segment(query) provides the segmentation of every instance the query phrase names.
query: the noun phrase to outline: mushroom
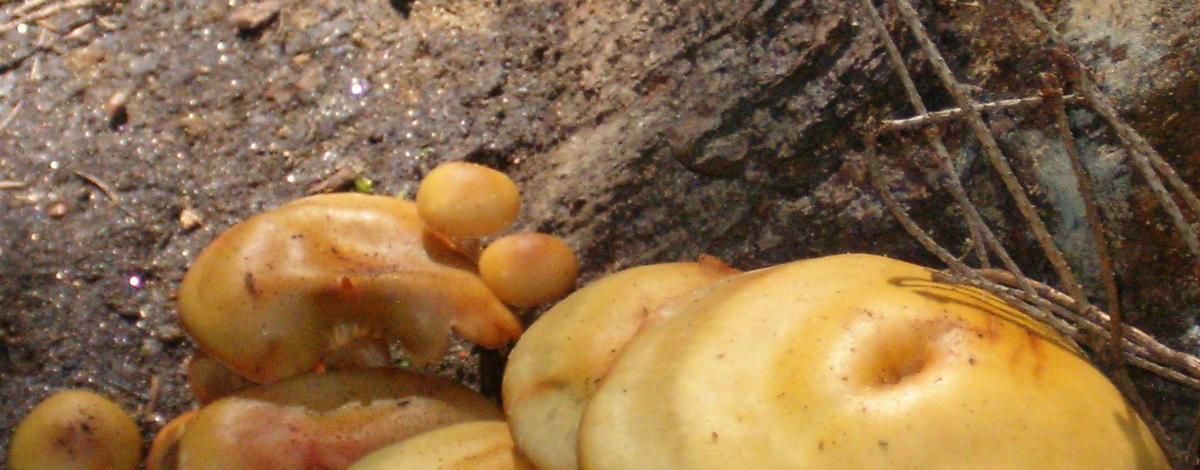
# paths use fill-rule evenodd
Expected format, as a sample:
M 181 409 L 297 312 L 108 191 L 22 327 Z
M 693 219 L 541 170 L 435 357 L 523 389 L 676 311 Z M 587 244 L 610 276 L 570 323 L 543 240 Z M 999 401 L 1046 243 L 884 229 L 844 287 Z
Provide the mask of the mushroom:
M 135 470 L 141 459 L 141 438 L 135 422 L 123 409 L 105 397 L 84 390 L 69 390 L 56 393 L 35 406 L 19 424 L 12 436 L 9 449 L 8 464 L 12 470 Z
M 252 386 L 255 384 L 237 374 L 219 362 L 200 351 L 195 351 L 184 365 L 188 388 L 195 400 L 203 405 Z
M 329 351 L 356 338 L 335 338 L 335 331 L 360 331 L 370 336 L 399 340 L 417 365 L 440 359 L 448 346 L 450 331 L 483 347 L 496 348 L 511 342 L 522 333 L 518 321 L 480 279 L 473 264 L 425 227 L 413 203 L 398 198 L 345 193 L 307 197 L 250 218 L 225 231 L 200 254 L 186 275 L 179 290 L 180 321 L 201 350 L 242 376 L 263 384 L 311 371 Z
M 507 424 L 503 421 L 478 421 L 447 426 L 424 433 L 373 452 L 352 466 L 348 470 L 533 470 L 532 466 L 514 448 Z
M 637 335 L 622 352 L 585 410 L 579 436 L 580 463 L 583 470 L 728 469 L 818 468 L 823 469 L 1169 469 L 1166 459 L 1143 423 L 1110 382 L 1053 331 L 979 290 L 932 282 L 930 269 L 870 255 L 845 255 L 795 262 L 730 278 L 697 297 L 674 316 Z
M 160 429 L 153 440 L 146 458 L 146 470 L 176 470 L 178 465 L 178 447 L 179 441 L 185 431 L 187 426 L 196 416 L 199 410 L 193 409 L 173 419 Z
M 579 268 L 578 261 L 570 246 L 559 237 L 538 232 L 525 232 L 502 237 L 484 248 L 479 260 L 479 269 L 484 282 L 504 303 L 518 307 L 531 307 L 558 299 L 570 292 L 577 280 Z
M 520 213 L 521 198 L 516 184 L 505 174 L 481 165 L 464 162 L 447 162 L 436 167 L 421 180 L 416 196 L 416 201 L 421 218 L 435 231 L 451 238 L 476 238 L 492 235 L 502 230 L 513 222 Z
M 519 341 L 510 355 L 503 379 L 503 394 L 506 412 L 518 447 L 540 470 L 572 470 L 577 468 L 577 433 L 583 410 L 617 354 L 652 316 L 657 316 L 678 297 L 738 272 L 715 258 L 705 256 L 698 262 L 669 263 L 635 267 L 602 278 L 573 293 L 539 318 Z
M 212 403 L 199 411 L 185 426 L 174 453 L 176 460 L 160 468 L 184 470 L 240 470 L 318 468 L 328 470 L 344 469 L 365 455 L 377 449 L 429 430 L 460 422 L 502 419 L 500 411 L 483 396 L 454 382 L 401 369 L 381 368 L 366 370 L 315 373 L 243 391 Z

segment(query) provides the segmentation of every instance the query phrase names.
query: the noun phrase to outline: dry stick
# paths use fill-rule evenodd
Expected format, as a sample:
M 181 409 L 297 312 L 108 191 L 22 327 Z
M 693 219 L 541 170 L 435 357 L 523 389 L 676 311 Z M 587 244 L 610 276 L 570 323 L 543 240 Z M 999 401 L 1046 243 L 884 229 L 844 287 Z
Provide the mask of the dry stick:
M 1066 335 L 1076 339 L 1087 333 L 1106 340 L 1107 329 L 1101 326 L 1108 317 L 1099 315 L 1095 320 L 1082 317 L 1073 310 L 1075 303 L 1067 295 L 1035 281 L 1039 294 L 1032 296 L 1017 287 L 1011 274 L 1000 270 L 979 270 L 975 274 L 982 274 L 984 279 L 975 279 L 944 273 L 935 273 L 934 280 L 942 282 L 960 283 L 984 290 L 1006 301 L 1015 299 L 1041 309 L 1025 312 L 1040 320 L 1047 318 L 1045 312 L 1053 312 L 1056 316 L 1049 316 L 1052 320 L 1046 322 Z M 1189 355 L 1175 351 L 1159 343 L 1146 333 L 1126 325 L 1123 345 L 1130 363 L 1169 380 L 1200 390 L 1200 364 L 1195 364 L 1197 359 Z M 1055 325 L 1054 320 L 1061 321 L 1060 317 L 1070 320 L 1069 325 L 1077 325 L 1076 332 Z M 1064 303 L 1053 302 L 1041 294 L 1046 289 L 1052 290 L 1059 299 L 1067 299 Z M 1093 308 L 1092 313 L 1099 312 Z
M 1150 335 L 1138 329 L 1128 325 L 1123 325 L 1123 335 L 1125 339 L 1146 349 L 1156 361 L 1169 365 L 1176 369 L 1186 372 L 1189 376 L 1200 379 L 1200 358 L 1173 349 L 1159 342 Z M 1040 296 L 1064 308 L 1073 310 L 1078 308 L 1075 299 L 1045 284 L 1031 280 L 1032 284 Z M 1014 277 L 1010 273 L 994 270 L 979 270 L 980 275 L 984 278 L 1002 285 L 1013 286 L 1017 285 Z M 1106 324 L 1109 320 L 1108 315 L 1092 306 L 1084 312 L 1093 322 Z
M 935 241 L 909 217 L 907 213 L 892 196 L 890 191 L 882 180 L 878 161 L 875 134 L 867 134 L 865 154 L 868 178 L 888 209 L 906 231 L 921 244 L 955 272 L 959 273 L 968 274 L 974 271 Z M 875 126 L 868 125 L 869 129 Z
M 1062 97 L 1062 91 L 1050 77 L 1044 75 L 1043 80 L 1047 82 L 1048 97 L 1047 102 L 1053 115 L 1056 127 L 1071 163 L 1080 194 L 1084 202 L 1086 215 L 1092 234 L 1093 241 L 1101 271 L 1107 302 L 1107 311 L 1110 315 L 1109 330 L 1109 358 L 1115 368 L 1123 367 L 1120 341 L 1123 319 L 1111 257 L 1105 235 L 1105 228 L 1095 202 L 1096 198 L 1091 183 L 1091 175 L 1084 164 L 1070 129 Z
M 1073 57 L 1066 56 L 1064 62 L 1077 86 L 1079 94 L 1083 95 L 1093 109 L 1105 119 L 1114 130 L 1139 171 L 1147 182 L 1172 220 L 1193 255 L 1200 256 L 1200 237 L 1193 231 L 1169 192 L 1165 188 L 1155 172 L 1161 173 L 1195 213 L 1200 216 L 1200 199 L 1195 194 L 1162 157 L 1130 126 L 1121 120 L 1112 103 L 1088 77 L 1082 65 Z M 1065 46 L 1067 44 L 1057 33 L 1049 21 L 1039 9 L 1027 0 L 1017 0 L 1019 4 L 1027 10 L 1041 29 L 1049 36 L 1052 42 Z
M 975 135 L 982 145 L 990 163 L 1000 176 L 1022 215 L 1030 226 L 1038 242 L 1057 273 L 1061 281 L 1071 295 L 1079 299 L 1081 308 L 1085 308 L 1088 304 L 1082 288 L 1061 253 L 1052 241 L 1048 231 L 1001 152 L 995 138 L 961 85 L 953 76 L 940 52 L 933 43 L 922 24 L 919 16 L 908 0 L 892 0 L 909 26 L 911 31 L 943 83 L 953 96 L 958 106 L 967 111 L 965 116 Z
M 26 183 L 19 181 L 4 180 L 0 180 L 0 190 L 21 189 L 25 188 L 27 185 Z
M 943 183 L 963 210 L 969 212 L 966 216 L 968 231 L 981 267 L 990 268 L 990 261 L 987 254 L 987 245 L 984 244 L 982 232 L 989 229 L 978 215 L 966 194 L 950 163 L 951 158 L 936 128 L 928 128 L 924 134 L 935 150 L 939 166 L 944 175 Z M 891 37 L 872 0 L 861 0 L 876 28 L 876 32 L 886 48 L 893 67 L 899 77 L 908 98 L 918 115 L 927 115 L 928 111 L 903 61 L 903 57 Z
M 944 110 L 935 111 L 908 118 L 882 121 L 884 131 L 900 131 L 931 124 L 938 124 L 960 119 L 967 112 L 960 108 L 953 108 Z M 980 112 L 986 112 L 1029 108 L 1035 108 L 1045 103 L 1045 98 L 1041 96 L 1033 96 L 1022 98 L 1008 99 L 974 104 L 973 109 Z M 1069 103 L 1083 102 L 1083 98 L 1075 94 L 1063 95 L 1063 100 Z
M 5 117 L 3 121 L 0 121 L 0 130 L 6 129 L 8 126 L 15 118 L 21 109 L 25 101 L 21 101 L 14 105 L 10 113 Z
M 934 281 L 965 285 L 984 290 L 1029 316 L 1050 326 L 1064 336 L 1077 341 L 1081 337 L 1080 328 L 1050 313 L 1050 309 L 1036 305 L 1045 302 L 1045 300 L 1017 289 L 999 286 L 994 282 L 978 277 L 978 271 L 971 273 L 973 277 L 964 276 L 948 273 L 941 273 L 935 272 L 932 278 Z M 1090 325 L 1086 322 L 1075 322 L 1084 327 Z

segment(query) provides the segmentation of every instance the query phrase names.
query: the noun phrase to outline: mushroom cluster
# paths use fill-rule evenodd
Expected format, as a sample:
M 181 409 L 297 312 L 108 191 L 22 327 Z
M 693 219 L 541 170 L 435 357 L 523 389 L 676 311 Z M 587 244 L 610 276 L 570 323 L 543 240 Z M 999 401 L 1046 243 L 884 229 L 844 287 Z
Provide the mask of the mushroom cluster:
M 504 174 L 476 164 L 454 162 L 435 167 L 421 183 L 415 202 L 393 197 L 345 193 L 307 197 L 251 217 L 223 232 L 193 262 L 178 291 L 180 322 L 199 349 L 186 365 L 189 387 L 202 408 L 181 415 L 158 432 L 145 461 L 149 470 L 248 469 L 345 469 L 374 450 L 455 423 L 502 420 L 501 410 L 484 396 L 461 385 L 419 372 L 393 367 L 392 343 L 398 343 L 410 363 L 420 366 L 443 359 L 454 335 L 488 349 L 509 345 L 523 333 L 515 311 L 558 299 L 575 285 L 579 265 L 571 248 L 556 236 L 532 232 L 507 235 L 479 252 L 480 241 L 507 228 L 520 213 L 520 196 L 515 183 Z M 13 470 L 38 470 L 59 468 L 134 469 L 141 461 L 141 443 L 131 417 L 110 401 L 87 392 L 71 391 L 49 398 L 24 420 L 10 450 Z M 466 440 L 491 449 L 512 439 L 492 426 L 425 438 L 409 448 L 426 449 L 420 442 Z M 463 452 L 460 445 L 445 450 Z
M 478 165 L 448 162 L 426 175 L 415 200 L 347 193 L 307 197 L 251 218 L 222 233 L 194 262 L 179 291 L 180 321 L 200 349 L 187 364 L 188 383 L 201 408 L 181 415 L 159 431 L 146 458 L 146 470 L 380 469 L 538 470 L 725 469 L 1168 469 L 1168 462 L 1144 424 L 1111 383 L 1066 338 L 982 291 L 933 281 L 930 269 L 872 255 L 833 255 L 743 273 L 714 258 L 633 267 L 602 278 L 570 294 L 580 267 L 564 240 L 541 233 L 517 233 L 482 243 L 511 224 L 520 211 L 520 193 L 508 176 Z M 64 392 L 39 405 L 19 427 L 10 452 L 12 469 L 136 468 L 142 452 L 130 417 L 106 399 L 84 392 Z M 502 379 L 503 411 L 479 393 L 447 380 L 392 365 L 391 346 L 396 342 L 418 366 L 443 358 L 453 334 L 483 347 L 498 348 L 516 341 Z M 515 312 L 564 297 L 525 331 Z

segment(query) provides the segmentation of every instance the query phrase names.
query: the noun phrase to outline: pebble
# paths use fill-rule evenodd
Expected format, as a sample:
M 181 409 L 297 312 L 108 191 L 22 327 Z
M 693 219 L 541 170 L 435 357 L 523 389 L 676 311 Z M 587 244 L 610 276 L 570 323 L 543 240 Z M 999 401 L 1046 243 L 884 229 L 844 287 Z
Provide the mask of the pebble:
M 62 218 L 67 214 L 68 210 L 66 203 L 60 201 L 53 204 L 49 206 L 46 210 L 47 215 L 54 218 Z
M 158 327 L 155 331 L 155 335 L 159 341 L 170 344 L 178 341 L 183 338 L 183 331 L 177 326 L 168 324 Z
M 191 208 L 184 207 L 179 214 L 179 223 L 181 228 L 186 231 L 194 229 L 203 223 L 203 217 L 199 212 Z
M 265 26 L 277 17 L 280 10 L 280 2 L 276 0 L 265 0 L 260 2 L 250 3 L 236 9 L 230 16 L 230 20 L 237 28 L 241 32 L 253 32 L 258 30 Z
M 128 94 L 124 91 L 117 91 L 105 102 L 105 112 L 111 126 L 119 126 L 123 124 L 127 121 L 128 117 L 127 102 L 128 104 Z

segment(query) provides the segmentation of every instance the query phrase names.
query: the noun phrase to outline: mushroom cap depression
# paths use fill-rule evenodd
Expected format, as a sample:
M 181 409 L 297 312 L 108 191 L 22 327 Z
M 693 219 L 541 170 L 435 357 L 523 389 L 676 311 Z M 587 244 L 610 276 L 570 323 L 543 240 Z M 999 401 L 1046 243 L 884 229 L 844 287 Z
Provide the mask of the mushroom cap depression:
M 870 255 L 844 255 L 796 262 L 739 275 L 718 283 L 679 312 L 636 336 L 619 356 L 586 409 L 580 431 L 580 463 L 583 470 L 752 469 L 1021 469 L 1038 470 L 1169 469 L 1164 455 L 1141 420 L 1114 386 L 1057 334 L 991 296 L 973 289 L 933 282 L 928 268 Z
M 503 380 L 505 410 L 519 448 L 541 470 L 572 470 L 577 468 L 577 435 L 584 408 L 613 361 L 629 341 L 647 322 L 656 320 L 661 308 L 683 295 L 738 272 L 714 258 L 703 256 L 699 262 L 665 263 L 631 268 L 599 279 L 573 293 L 539 318 L 518 342 L 510 356 Z
M 380 368 L 367 370 L 315 373 L 244 391 L 214 402 L 199 411 L 195 418 L 186 423 L 174 454 L 177 461 L 166 463 L 165 468 L 184 470 L 344 469 L 371 452 L 429 430 L 461 422 L 502 419 L 501 411 L 482 395 L 449 380 L 400 369 Z
M 202 350 L 237 373 L 262 384 L 311 371 L 324 355 L 352 337 L 335 340 L 334 331 L 363 331 L 389 339 L 398 339 L 417 364 L 440 360 L 449 342 L 450 331 L 483 347 L 496 348 L 513 341 L 522 333 L 519 322 L 483 283 L 471 261 L 454 251 L 442 238 L 427 230 L 412 202 L 396 198 L 355 194 L 332 194 L 304 198 L 250 218 L 224 232 L 200 254 L 185 277 L 178 293 L 181 323 Z
M 533 470 L 532 466 L 515 450 L 507 424 L 503 421 L 479 421 L 451 425 L 429 431 L 371 453 L 352 466 L 348 470 Z

